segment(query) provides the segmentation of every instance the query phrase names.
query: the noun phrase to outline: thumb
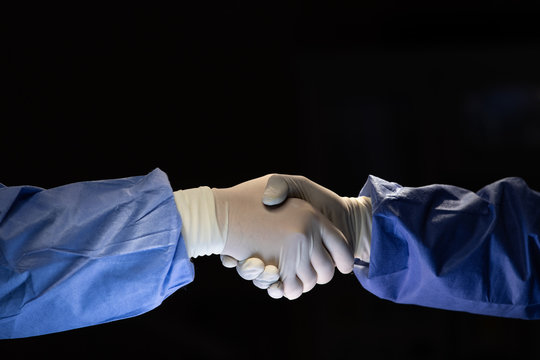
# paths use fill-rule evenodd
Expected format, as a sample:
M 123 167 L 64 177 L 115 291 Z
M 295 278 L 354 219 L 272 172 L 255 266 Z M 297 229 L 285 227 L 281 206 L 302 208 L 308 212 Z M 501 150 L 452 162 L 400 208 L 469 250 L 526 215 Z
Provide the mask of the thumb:
M 281 204 L 288 196 L 289 191 L 288 184 L 284 178 L 280 175 L 275 174 L 269 178 L 264 191 L 262 200 L 264 204 L 269 206 Z

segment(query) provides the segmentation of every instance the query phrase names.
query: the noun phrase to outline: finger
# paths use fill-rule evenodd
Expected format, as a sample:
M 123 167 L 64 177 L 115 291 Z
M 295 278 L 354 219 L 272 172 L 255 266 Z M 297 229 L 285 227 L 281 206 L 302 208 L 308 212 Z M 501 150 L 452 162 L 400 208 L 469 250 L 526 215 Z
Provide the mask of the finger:
M 333 259 L 335 264 L 339 271 L 345 274 L 352 273 L 354 261 L 354 255 L 351 247 L 344 236 L 326 217 L 319 215 L 320 225 L 320 234 L 323 240 L 324 245 Z
M 303 294 L 313 289 L 317 283 L 317 274 L 309 260 L 306 264 L 298 268 L 298 273 L 297 275 L 303 285 Z
M 316 241 L 314 244 L 311 260 L 312 265 L 317 274 L 317 284 L 325 284 L 329 282 L 333 277 L 335 269 L 334 263 L 330 255 L 326 249 L 323 245 L 321 241 Z
M 275 299 L 279 299 L 279 298 L 283 297 L 284 292 L 283 291 L 283 285 L 281 281 L 278 281 L 270 286 L 267 290 L 269 296 Z
M 239 262 L 237 268 L 236 268 L 238 273 L 243 279 L 248 280 L 252 280 L 257 278 L 264 270 L 265 266 L 262 260 L 255 258 L 249 258 Z
M 310 262 L 310 258 L 312 251 L 312 247 L 315 242 L 320 242 L 320 240 L 316 241 L 309 239 L 304 235 L 296 237 L 295 241 L 288 242 L 290 243 L 286 250 L 281 251 L 279 262 L 280 275 L 283 286 L 284 296 L 290 300 L 298 298 L 303 292 L 303 285 L 301 281 L 298 277 L 298 268 L 302 266 L 302 264 Z M 319 236 L 319 234 L 315 232 L 314 236 Z
M 229 268 L 233 268 L 237 266 L 238 265 L 238 261 L 234 258 L 230 256 L 226 255 L 220 255 L 220 258 L 223 266 Z
M 264 191 L 262 200 L 264 204 L 270 206 L 279 204 L 283 202 L 287 198 L 289 191 L 287 183 L 281 175 L 274 174 L 268 179 L 267 184 Z
M 263 272 L 256 278 L 256 280 L 261 281 L 272 283 L 278 281 L 280 276 L 279 271 L 277 267 L 273 265 L 266 265 Z
M 301 242 L 297 250 L 296 269 L 296 275 L 302 283 L 303 287 L 303 292 L 307 292 L 315 286 L 317 282 L 317 274 L 312 265 L 311 260 L 313 249 L 315 243 L 321 243 L 321 239 L 318 239 L 319 235 L 318 233 L 315 233 L 313 238 L 306 242 L 305 241 Z
M 278 268 L 273 265 L 267 265 L 264 270 L 257 278 L 253 280 L 254 285 L 262 289 L 268 289 L 271 285 L 279 280 L 279 272 Z
M 263 281 L 259 281 L 256 279 L 254 279 L 253 282 L 253 284 L 257 287 L 261 289 L 267 289 L 274 283 L 271 283 Z
M 292 300 L 293 300 L 301 296 L 303 292 L 303 285 L 299 278 L 296 276 L 291 276 L 284 279 L 282 279 L 283 287 L 283 294 L 287 299 Z

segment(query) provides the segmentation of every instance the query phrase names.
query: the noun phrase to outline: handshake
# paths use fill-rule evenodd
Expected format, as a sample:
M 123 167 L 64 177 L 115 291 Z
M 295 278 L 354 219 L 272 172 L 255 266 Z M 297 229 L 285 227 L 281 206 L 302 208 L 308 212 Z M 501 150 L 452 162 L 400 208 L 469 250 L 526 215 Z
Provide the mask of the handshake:
M 342 197 L 302 176 L 272 174 L 248 181 L 230 188 L 212 189 L 205 187 L 176 191 L 174 197 L 182 219 L 182 233 L 188 254 L 192 258 L 203 255 L 219 254 L 224 267 L 235 267 L 242 278 L 253 281 L 254 285 L 267 291 L 272 298 L 285 297 L 292 300 L 313 289 L 315 285 L 328 283 L 333 277 L 335 268 L 345 274 L 352 272 L 355 258 L 364 263 L 369 263 L 371 235 L 371 200 L 367 197 L 352 198 Z

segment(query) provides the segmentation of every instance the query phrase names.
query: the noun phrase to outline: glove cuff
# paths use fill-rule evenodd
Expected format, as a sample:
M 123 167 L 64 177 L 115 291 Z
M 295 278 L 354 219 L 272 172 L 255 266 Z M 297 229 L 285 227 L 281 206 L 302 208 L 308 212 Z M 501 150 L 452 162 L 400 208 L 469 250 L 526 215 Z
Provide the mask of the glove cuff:
M 371 198 L 364 196 L 356 198 L 347 198 L 352 206 L 350 206 L 351 212 L 351 221 L 356 235 L 354 247 L 354 257 L 365 263 L 369 263 L 370 261 L 371 240 L 372 224 L 372 209 Z
M 219 254 L 223 251 L 225 244 L 225 240 L 218 226 L 216 215 L 214 196 L 212 190 L 207 186 L 179 191 L 174 192 L 174 198 L 179 212 L 182 219 L 182 234 L 186 247 L 189 258 L 205 255 Z

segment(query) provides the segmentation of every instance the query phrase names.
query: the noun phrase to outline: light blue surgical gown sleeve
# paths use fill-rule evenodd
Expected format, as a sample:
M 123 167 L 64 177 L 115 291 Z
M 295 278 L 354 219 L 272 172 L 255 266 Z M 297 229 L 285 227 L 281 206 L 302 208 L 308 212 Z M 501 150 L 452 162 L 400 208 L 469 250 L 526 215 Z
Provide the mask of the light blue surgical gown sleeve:
M 27 337 L 108 322 L 141 314 L 154 308 L 175 291 L 193 280 L 194 270 L 186 251 L 181 232 L 181 221 L 166 174 L 157 169 L 147 175 L 120 179 L 75 183 L 47 190 L 29 186 L 6 187 L 0 184 L 0 338 Z
M 382 298 L 397 302 L 494 316 L 531 319 L 540 319 L 540 193 L 531 190 L 521 178 L 507 178 L 486 186 L 476 193 L 455 186 L 437 185 L 415 188 L 403 187 L 376 177 L 370 176 L 360 195 L 371 197 L 373 208 L 372 243 L 369 267 L 355 266 L 355 274 L 365 289 Z

